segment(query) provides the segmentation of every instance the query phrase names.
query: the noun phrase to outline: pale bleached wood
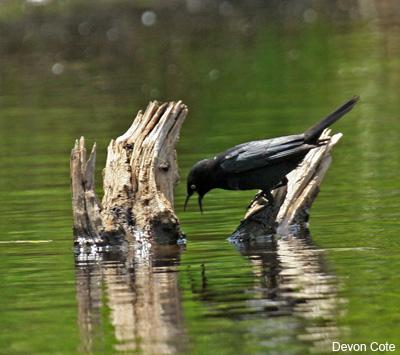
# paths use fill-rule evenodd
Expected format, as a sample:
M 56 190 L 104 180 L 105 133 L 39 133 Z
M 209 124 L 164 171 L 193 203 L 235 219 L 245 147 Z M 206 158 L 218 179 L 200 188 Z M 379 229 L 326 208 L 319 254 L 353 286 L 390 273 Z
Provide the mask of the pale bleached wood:
M 180 232 L 178 219 L 174 212 L 174 188 L 179 179 L 175 148 L 181 126 L 188 112 L 186 106 L 181 102 L 173 102 L 161 104 L 152 101 L 142 115 L 140 111 L 134 124 L 130 127 L 126 133 L 110 143 L 108 150 L 108 157 L 104 173 L 104 195 L 102 203 L 103 207 L 102 217 L 107 231 L 114 230 L 116 226 L 122 226 L 124 230 L 133 233 L 132 226 L 137 227 L 146 233 L 159 237 L 166 234 L 178 235 Z
M 178 239 L 181 235 L 179 221 L 174 212 L 174 188 L 179 179 L 175 148 L 182 123 L 186 117 L 188 109 L 182 102 L 159 103 L 155 101 L 150 103 L 144 112 L 140 111 L 127 131 L 119 137 L 111 141 L 108 147 L 106 165 L 103 171 L 103 182 L 104 194 L 101 205 L 96 197 L 94 184 L 96 145 L 87 160 L 84 137 L 77 141 L 71 155 L 71 178 L 75 236 L 99 238 L 104 242 L 110 242 L 124 238 L 130 241 L 137 241 L 145 238 L 156 239 L 161 241 Z
M 315 149 L 311 150 L 307 155 L 299 167 L 288 175 L 287 195 L 279 211 L 277 218 L 278 228 L 278 232 L 285 234 L 289 231 L 290 225 L 298 225 L 307 222 L 308 210 L 311 206 L 319 191 L 319 187 L 332 161 L 330 153 L 332 149 L 342 137 L 341 132 L 330 137 L 330 129 L 323 132 L 320 139 L 330 139 L 327 144 Z
M 87 241 L 100 241 L 100 234 L 102 231 L 102 224 L 100 214 L 100 205 L 95 193 L 94 174 L 94 168 L 96 156 L 96 146 L 94 143 L 90 156 L 86 160 L 86 150 L 84 137 L 76 141 L 71 153 L 71 177 L 72 199 L 74 226 L 74 234 L 76 238 L 83 236 L 87 237 Z
M 309 210 L 319 191 L 319 187 L 331 163 L 331 151 L 341 138 L 342 134 L 340 133 L 330 136 L 330 130 L 328 129 L 321 134 L 321 140 L 328 140 L 327 144 L 321 146 L 310 151 L 299 166 L 287 176 L 288 180 L 287 186 L 277 189 L 273 192 L 274 198 L 274 205 L 269 205 L 263 197 L 255 200 L 247 211 L 244 218 L 231 237 L 231 241 L 239 241 L 250 240 L 263 235 L 278 233 L 284 235 L 300 232 L 302 228 L 306 228 L 309 215 Z

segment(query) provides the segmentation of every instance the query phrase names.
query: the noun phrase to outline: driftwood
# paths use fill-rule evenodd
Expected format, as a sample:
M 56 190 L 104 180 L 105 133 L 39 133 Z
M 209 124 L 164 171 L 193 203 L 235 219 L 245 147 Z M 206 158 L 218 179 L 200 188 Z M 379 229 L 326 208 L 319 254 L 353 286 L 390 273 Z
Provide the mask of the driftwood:
M 230 237 L 232 242 L 253 240 L 260 237 L 277 233 L 281 235 L 296 234 L 300 234 L 307 226 L 309 215 L 309 210 L 319 191 L 319 187 L 330 165 L 332 160 L 330 152 L 343 135 L 340 133 L 330 136 L 330 130 L 326 129 L 321 136 L 321 140 L 328 140 L 327 144 L 311 150 L 306 156 L 300 165 L 287 176 L 288 180 L 288 184 L 273 191 L 274 202 L 271 206 L 262 196 L 252 202 L 240 224 Z
M 139 111 L 130 128 L 122 135 L 109 143 L 106 166 L 103 172 L 104 195 L 101 204 L 96 196 L 94 183 L 96 151 L 95 143 L 88 159 L 87 157 L 84 138 L 77 140 L 71 154 L 71 182 L 75 240 L 78 245 L 93 245 L 117 243 L 122 240 L 143 242 L 149 240 L 175 241 L 181 237 L 179 221 L 174 212 L 174 187 L 179 179 L 176 158 L 175 145 L 179 136 L 180 129 L 188 111 L 186 106 L 181 101 L 166 103 L 150 102 L 145 112 Z
M 160 103 L 152 101 L 144 112 L 139 111 L 130 128 L 122 135 L 109 143 L 106 166 L 103 172 L 104 195 L 101 204 L 96 195 L 94 182 L 95 170 L 96 148 L 95 143 L 88 159 L 83 137 L 76 141 L 71 156 L 72 197 L 75 241 L 77 245 L 106 245 L 119 243 L 123 241 L 145 243 L 151 241 L 174 243 L 182 236 L 179 221 L 174 211 L 174 187 L 179 179 L 175 147 L 182 124 L 188 112 L 187 107 L 181 102 Z M 331 150 L 341 138 L 341 133 L 330 136 L 330 130 L 325 130 L 320 138 L 328 143 L 312 150 L 306 156 L 300 166 L 288 175 L 288 184 L 274 191 L 274 204 L 268 204 L 264 198 L 260 197 L 251 204 L 244 218 L 231 237 L 231 241 L 251 240 L 258 237 L 277 233 L 282 235 L 295 234 L 307 227 L 308 212 L 319 191 L 319 187 L 331 162 Z

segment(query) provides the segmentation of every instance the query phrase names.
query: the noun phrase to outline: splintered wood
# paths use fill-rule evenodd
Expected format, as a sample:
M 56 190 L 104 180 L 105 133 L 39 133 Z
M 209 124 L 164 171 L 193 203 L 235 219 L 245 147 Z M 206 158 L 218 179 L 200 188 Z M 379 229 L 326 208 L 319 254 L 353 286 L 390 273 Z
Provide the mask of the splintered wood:
M 94 143 L 90 156 L 86 160 L 86 151 L 84 138 L 82 137 L 78 140 L 76 140 L 74 148 L 72 149 L 70 165 L 71 175 L 72 201 L 74 226 L 74 235 L 88 236 L 98 242 L 100 241 L 100 235 L 102 228 L 102 223 L 100 213 L 100 205 L 94 190 L 94 175 L 96 155 L 96 146 Z
M 268 204 L 263 197 L 259 198 L 253 202 L 247 211 L 244 218 L 232 235 L 230 239 L 240 241 L 249 240 L 264 235 L 277 233 L 282 235 L 293 234 L 297 234 L 302 228 L 307 227 L 309 214 L 309 210 L 319 191 L 319 187 L 331 163 L 331 150 L 338 142 L 342 136 L 341 132 L 330 137 L 330 129 L 326 129 L 322 134 L 320 140 L 328 140 L 327 144 L 311 150 L 306 156 L 300 165 L 287 176 L 288 180 L 287 186 L 276 189 L 273 193 L 274 197 L 274 201 L 273 205 Z
M 83 137 L 76 142 L 71 155 L 71 170 L 74 223 L 74 233 L 78 241 L 79 237 L 97 239 L 107 243 L 122 237 L 127 240 L 138 240 L 137 235 L 160 240 L 177 240 L 181 235 L 178 219 L 175 215 L 173 193 L 179 179 L 175 147 L 182 124 L 188 112 L 186 105 L 179 101 L 167 103 L 150 102 L 145 112 L 139 111 L 130 128 L 122 135 L 109 143 L 106 166 L 103 175 L 104 196 L 100 205 L 95 194 L 94 181 L 96 149 L 95 145 L 90 156 L 86 161 L 86 151 Z
M 94 145 L 88 159 L 86 151 L 84 138 L 77 140 L 71 154 L 71 182 L 75 240 L 78 245 L 87 244 L 107 244 L 118 243 L 122 240 L 131 241 L 143 241 L 174 242 L 182 236 L 178 219 L 174 211 L 174 188 L 179 179 L 175 148 L 179 135 L 180 129 L 188 111 L 187 107 L 181 101 L 166 103 L 151 102 L 144 112 L 139 111 L 130 128 L 121 136 L 109 142 L 106 166 L 103 171 L 104 195 L 101 204 L 96 196 L 94 183 L 96 152 L 96 145 Z M 288 185 L 273 191 L 274 201 L 272 206 L 261 197 L 253 202 L 240 224 L 231 236 L 232 240 L 249 240 L 255 237 L 277 233 L 287 235 L 307 225 L 309 210 L 319 191 L 319 187 L 331 162 L 331 150 L 342 137 L 341 133 L 330 136 L 330 130 L 325 130 L 320 139 L 328 142 L 310 151 L 299 166 L 288 175 Z

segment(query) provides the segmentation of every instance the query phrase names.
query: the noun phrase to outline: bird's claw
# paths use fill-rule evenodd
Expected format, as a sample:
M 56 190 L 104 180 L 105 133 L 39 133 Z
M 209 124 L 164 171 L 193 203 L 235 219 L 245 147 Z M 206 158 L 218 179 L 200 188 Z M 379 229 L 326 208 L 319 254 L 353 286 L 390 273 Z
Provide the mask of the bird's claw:
M 247 210 L 251 208 L 253 204 L 262 198 L 267 201 L 267 203 L 263 203 L 260 201 L 259 203 L 263 205 L 269 204 L 273 205 L 273 198 L 272 194 L 268 191 L 259 191 L 250 202 L 247 207 Z

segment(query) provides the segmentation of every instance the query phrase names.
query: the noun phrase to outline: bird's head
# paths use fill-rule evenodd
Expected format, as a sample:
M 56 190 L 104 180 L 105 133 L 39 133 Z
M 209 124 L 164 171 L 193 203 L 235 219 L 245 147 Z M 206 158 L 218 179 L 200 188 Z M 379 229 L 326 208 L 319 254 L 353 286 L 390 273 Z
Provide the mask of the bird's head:
M 210 160 L 206 159 L 198 162 L 192 167 L 187 178 L 187 194 L 184 206 L 184 211 L 190 198 L 194 193 L 198 193 L 198 202 L 201 213 L 203 212 L 202 201 L 203 198 L 206 193 L 213 188 L 212 183 L 213 179 L 212 172 L 210 172 Z

